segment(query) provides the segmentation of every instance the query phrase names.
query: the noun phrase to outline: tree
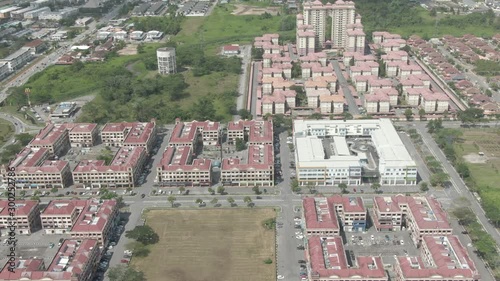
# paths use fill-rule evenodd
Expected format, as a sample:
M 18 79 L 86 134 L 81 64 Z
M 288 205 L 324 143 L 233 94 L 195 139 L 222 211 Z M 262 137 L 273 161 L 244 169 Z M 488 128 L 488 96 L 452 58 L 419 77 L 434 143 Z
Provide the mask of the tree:
M 425 192 L 427 192 L 429 189 L 428 184 L 425 182 L 421 182 L 420 185 L 420 191 Z
M 209 202 L 214 205 L 218 203 L 218 199 L 216 198 L 214 198 Z
M 344 112 L 340 115 L 342 115 L 344 120 L 351 120 L 353 119 L 353 115 L 351 113 L 347 112 Z
M 261 192 L 258 186 L 254 186 L 252 189 L 253 192 L 257 195 L 261 194 Z
M 134 267 L 130 266 L 118 265 L 117 266 L 110 268 L 107 274 L 108 278 L 112 281 L 146 281 L 146 279 L 143 272 L 135 270 Z
M 29 143 L 34 137 L 33 135 L 26 133 L 22 133 L 15 136 L 16 141 L 20 142 L 22 146 L 25 146 L 29 144 Z
M 459 175 L 464 179 L 469 177 L 470 175 L 470 171 L 468 167 L 465 163 L 461 162 L 456 165 L 456 170 Z
M 320 113 L 316 112 L 314 113 L 310 115 L 309 115 L 308 119 L 319 120 L 323 118 L 323 115 Z
M 378 193 L 381 186 L 380 183 L 373 183 L 371 186 L 371 188 L 376 192 L 374 193 Z
M 420 117 L 420 120 L 424 120 L 423 119 L 425 115 L 426 114 L 425 109 L 421 108 L 418 113 Z
M 241 151 L 246 149 L 246 144 L 244 140 L 240 138 L 237 138 L 235 143 L 235 147 L 237 151 Z
M 149 255 L 150 251 L 145 245 L 141 243 L 136 241 L 132 241 L 132 242 L 127 243 L 126 248 L 131 251 L 132 251 L 134 256 L 143 257 L 145 257 Z
M 349 62 L 349 66 L 354 66 L 355 65 L 355 61 L 354 57 L 352 57 Z
M 473 124 L 480 121 L 481 117 L 482 119 L 484 115 L 484 110 L 479 108 L 469 108 L 465 110 L 458 112 L 457 116 L 460 121 L 465 124 L 469 123 Z
M 199 198 L 195 200 L 195 203 L 201 206 L 204 202 L 201 198 Z
M 231 206 L 232 208 L 233 206 L 235 202 L 235 201 L 232 197 L 228 197 L 227 200 L 227 201 Z
M 238 115 L 242 118 L 240 119 L 247 120 L 252 120 L 253 118 L 252 114 L 251 113 L 251 112 L 246 109 L 242 109 L 238 110 Z
M 21 197 L 25 197 L 26 193 L 25 189 L 24 191 L 23 189 L 20 193 Z
M 167 201 L 171 203 L 171 207 L 174 207 L 174 202 L 176 201 L 176 197 L 172 195 L 170 195 L 167 199 Z
M 406 118 L 407 121 L 411 121 L 413 117 L 413 113 L 411 109 L 409 108 L 407 108 L 404 112 L 404 114 Z
M 217 193 L 218 193 L 222 195 L 226 194 L 225 193 L 225 188 L 222 186 L 218 186 L 217 189 Z
M 293 179 L 291 183 L 291 187 L 293 192 L 297 193 L 301 191 L 301 187 L 300 189 L 298 181 L 297 179 Z
M 181 194 L 184 194 L 185 190 L 186 190 L 185 187 L 181 186 L 180 188 L 179 186 L 179 190 Z
M 132 187 L 128 187 L 127 189 L 126 187 L 126 192 L 129 193 L 134 189 Z
M 243 201 L 248 205 L 246 206 L 253 207 L 252 200 L 250 197 L 251 196 L 245 196 Z
M 432 17 L 436 17 L 437 13 L 436 9 L 434 8 L 432 8 L 429 13 L 430 16 Z
M 438 186 L 442 186 L 445 182 L 447 182 L 449 178 L 448 174 L 447 174 L 443 172 L 439 172 L 432 175 L 431 174 L 430 184 L 434 187 Z
M 159 236 L 158 235 L 150 226 L 146 225 L 141 225 L 143 226 L 137 226 L 132 230 L 126 232 L 126 237 L 132 239 L 134 239 L 146 245 L 156 244 L 159 240 Z
M 452 215 L 457 219 L 459 224 L 467 226 L 477 221 L 477 219 L 475 215 L 472 210 L 468 207 L 457 207 L 452 210 Z
M 343 183 L 341 183 L 337 186 L 341 189 L 341 193 L 343 193 L 343 194 L 347 193 L 347 184 Z
M 253 60 L 262 60 L 263 58 L 264 50 L 262 48 L 258 48 L 252 47 L 251 52 L 251 56 Z
M 216 194 L 215 193 L 214 189 L 210 187 L 209 187 L 207 191 L 212 195 Z
M 51 189 L 51 193 L 55 194 L 58 193 L 58 188 L 54 187 Z
M 300 63 L 292 62 L 292 68 L 291 72 L 292 78 L 298 78 L 302 77 L 302 72 L 301 65 Z

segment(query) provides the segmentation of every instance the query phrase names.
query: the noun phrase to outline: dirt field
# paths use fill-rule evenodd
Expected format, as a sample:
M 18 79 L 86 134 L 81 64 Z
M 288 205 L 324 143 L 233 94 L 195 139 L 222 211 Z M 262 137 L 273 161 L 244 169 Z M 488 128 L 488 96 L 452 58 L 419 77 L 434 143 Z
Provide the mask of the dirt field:
M 137 53 L 137 46 L 139 45 L 129 44 L 122 49 L 118 51 L 118 54 L 123 56 L 130 55 L 136 55 Z
M 146 223 L 154 229 L 160 237 L 159 243 L 153 246 L 148 257 L 133 259 L 133 265 L 145 272 L 147 280 L 183 281 L 234 280 L 243 281 L 247 280 L 258 281 L 276 280 L 275 262 L 275 236 L 274 231 L 265 230 L 261 223 L 265 219 L 275 217 L 275 211 L 271 209 L 214 209 L 210 210 L 151 210 L 146 215 Z M 263 261 L 268 258 L 273 259 L 273 264 L 267 265 Z
M 235 10 L 231 13 L 234 15 L 260 15 L 265 13 L 266 12 L 272 15 L 277 15 L 280 9 L 279 7 L 259 7 L 251 6 L 240 4 L 235 4 Z

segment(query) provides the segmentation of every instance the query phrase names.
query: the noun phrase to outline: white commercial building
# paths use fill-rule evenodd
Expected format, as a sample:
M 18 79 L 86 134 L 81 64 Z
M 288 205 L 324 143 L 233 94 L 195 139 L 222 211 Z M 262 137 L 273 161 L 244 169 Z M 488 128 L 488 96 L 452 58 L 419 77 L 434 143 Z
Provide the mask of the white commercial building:
M 352 185 L 362 184 L 364 178 L 379 178 L 382 185 L 393 185 L 416 184 L 417 174 L 416 165 L 404 146 L 390 120 L 386 119 L 378 120 L 294 120 L 294 144 L 296 148 L 295 154 L 297 179 L 302 186 L 310 183 L 318 185 L 335 185 L 341 183 Z
M 169 74 L 176 73 L 176 57 L 175 48 L 170 48 L 166 47 L 164 48 L 160 48 L 157 50 L 157 54 L 158 70 L 160 74 Z
M 44 7 L 24 13 L 24 18 L 27 19 L 36 19 L 43 13 L 47 12 L 51 12 L 50 8 L 48 7 Z
M 69 17 L 77 14 L 78 12 L 78 8 L 77 8 L 67 7 L 69 8 L 65 8 L 58 11 L 48 12 L 43 12 L 43 13 L 39 15 L 39 19 L 42 20 L 49 20 L 58 21 Z
M 20 68 L 26 64 L 28 62 L 33 59 L 30 48 L 28 47 L 23 47 L 14 53 L 3 59 L 0 59 L 0 63 L 6 63 L 8 66 L 9 71 L 12 72 Z

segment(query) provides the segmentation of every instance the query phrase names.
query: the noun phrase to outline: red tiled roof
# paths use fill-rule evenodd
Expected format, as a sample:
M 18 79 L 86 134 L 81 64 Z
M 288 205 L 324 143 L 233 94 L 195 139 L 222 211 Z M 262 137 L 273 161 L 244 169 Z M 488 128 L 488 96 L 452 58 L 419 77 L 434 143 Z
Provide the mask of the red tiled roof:
M 140 159 L 141 155 L 145 153 L 145 147 L 122 147 L 117 153 L 109 166 L 104 166 L 105 162 L 102 160 L 86 160 L 80 161 L 73 171 L 73 173 L 98 172 L 119 171 L 125 171 L 136 166 L 139 159 Z
M 44 42 L 40 39 L 36 39 L 34 40 L 29 42 L 24 45 L 24 47 L 37 47 L 43 44 Z
M 69 273 L 73 276 L 76 276 L 82 274 L 87 266 L 94 266 L 92 265 L 86 265 L 93 252 L 98 250 L 97 240 L 90 239 L 86 239 L 79 243 L 74 240 L 65 240 L 61 246 L 58 252 L 55 256 L 52 262 L 47 269 L 48 272 L 58 272 L 65 271 Z
M 428 249 L 433 262 L 433 266 L 427 267 L 420 257 L 397 257 L 397 261 L 396 266 L 401 268 L 401 273 L 404 278 L 433 279 L 437 277 L 445 279 L 453 279 L 458 277 L 462 280 L 481 280 L 474 263 L 467 254 L 467 250 L 463 247 L 456 236 L 449 235 L 447 236 L 424 236 L 421 249 Z
M 43 217 L 47 217 L 55 215 L 70 215 L 77 209 L 83 209 L 85 205 L 86 207 L 87 201 L 88 200 L 52 200 L 42 213 L 41 216 Z
M 35 137 L 30 143 L 29 146 L 42 146 L 51 145 L 57 141 L 57 140 L 63 136 L 66 131 L 66 127 L 62 124 L 54 124 L 50 123 L 45 126 Z
M 197 132 L 210 131 L 214 132 L 219 131 L 220 127 L 220 122 L 204 121 L 197 121 L 195 120 L 191 122 L 180 122 L 176 124 L 172 132 L 169 142 L 169 144 L 185 144 L 187 145 L 192 144 L 197 133 Z
M 104 229 L 107 223 L 109 223 L 110 216 L 117 204 L 115 200 L 105 200 L 101 203 L 97 200 L 88 200 L 86 205 L 80 214 L 78 219 L 72 228 L 70 232 L 76 232 L 80 233 L 85 232 L 97 233 L 101 233 Z
M 38 206 L 38 201 L 32 200 L 19 200 L 15 201 L 15 216 L 28 216 L 30 212 L 32 212 L 34 208 Z M 10 212 L 8 210 L 9 206 L 8 205 L 9 201 L 7 200 L 1 200 L 0 203 L 0 217 L 8 217 L 10 216 Z
M 179 170 L 184 171 L 194 171 L 198 170 L 205 171 L 209 171 L 211 167 L 211 160 L 207 159 L 196 159 L 190 163 L 188 161 L 192 152 L 192 146 L 178 146 L 176 147 L 167 147 L 158 166 L 163 171 L 175 171 Z
M 356 258 L 355 266 L 349 268 L 347 261 L 343 245 L 342 238 L 338 236 L 334 237 L 325 237 L 313 236 L 308 239 L 308 255 L 311 265 L 311 276 L 319 275 L 320 278 L 329 278 L 334 275 L 336 279 L 349 280 L 353 279 L 360 280 L 387 280 L 386 273 L 380 256 L 374 257 L 364 257 L 360 256 Z
M 224 52 L 229 51 L 238 51 L 240 50 L 239 46 L 229 45 L 225 45 L 223 48 L 223 50 Z
M 221 166 L 221 170 L 225 171 L 232 170 L 238 171 L 257 170 L 272 170 L 274 163 L 274 152 L 272 143 L 267 145 L 249 145 L 248 150 L 247 163 L 242 163 L 239 158 L 224 158 Z

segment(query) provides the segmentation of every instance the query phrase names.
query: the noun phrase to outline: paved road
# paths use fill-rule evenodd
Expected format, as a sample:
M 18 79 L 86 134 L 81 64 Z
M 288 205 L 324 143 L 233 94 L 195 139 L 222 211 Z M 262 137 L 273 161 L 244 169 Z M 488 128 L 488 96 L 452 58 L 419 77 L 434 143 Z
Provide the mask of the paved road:
M 248 66 L 251 60 L 251 51 L 252 45 L 243 45 L 240 47 L 242 58 L 242 68 L 243 72 L 240 76 L 239 85 L 239 89 L 238 87 L 239 94 L 237 98 L 237 112 L 241 109 L 245 109 L 246 105 L 247 99 L 246 99 L 248 91 L 247 87 L 249 84 L 249 70 Z M 232 117 L 234 121 L 241 119 L 241 117 L 237 114 Z
M 348 104 L 348 110 L 353 116 L 358 115 L 360 115 L 360 113 L 357 105 L 356 104 L 354 97 L 353 97 L 349 88 L 349 85 L 343 74 L 342 70 L 341 70 L 337 60 L 331 60 L 330 63 L 332 63 L 339 83 L 342 88 Z
M 253 74 L 252 87 L 251 96 L 252 94 L 251 101 L 251 105 L 250 112 L 254 118 L 257 118 L 256 114 L 257 96 L 258 78 L 259 70 L 259 65 L 263 62 L 252 62 L 253 66 Z
M 437 144 L 429 133 L 428 133 L 424 122 L 415 123 L 415 127 L 421 136 L 424 143 L 429 149 L 431 152 L 442 165 L 447 174 L 450 176 L 450 181 L 453 187 L 449 189 L 449 195 L 453 197 L 453 198 L 464 197 L 470 201 L 470 206 L 477 216 L 479 221 L 487 232 L 491 235 L 498 245 L 500 245 L 500 234 L 497 229 L 490 224 L 482 208 L 471 192 L 469 190 L 454 168 L 446 158 L 443 152 L 439 148 Z

